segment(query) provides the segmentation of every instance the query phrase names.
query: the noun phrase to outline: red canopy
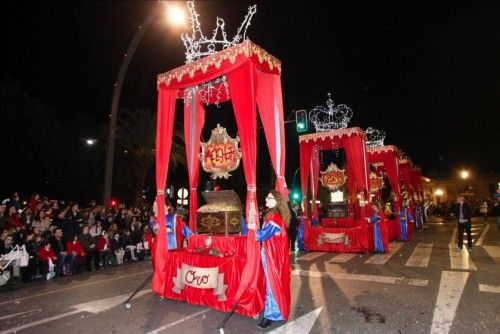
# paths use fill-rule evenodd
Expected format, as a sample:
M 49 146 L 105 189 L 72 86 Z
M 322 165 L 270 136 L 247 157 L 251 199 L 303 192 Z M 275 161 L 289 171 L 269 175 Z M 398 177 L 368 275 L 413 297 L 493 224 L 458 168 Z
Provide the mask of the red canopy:
M 383 169 L 387 175 L 392 189 L 395 195 L 394 206 L 395 211 L 398 212 L 401 195 L 399 180 L 399 158 L 400 152 L 398 148 L 392 145 L 385 145 L 387 146 L 376 147 L 372 147 L 368 148 L 367 153 L 367 158 L 369 163 L 383 163 Z
M 352 128 L 340 129 L 299 136 L 300 157 L 301 184 L 304 202 L 304 214 L 308 216 L 307 204 L 308 176 L 310 173 L 311 181 L 312 204 L 313 216 L 317 218 L 316 197 L 317 193 L 319 169 L 320 169 L 318 155 L 320 150 L 328 150 L 344 148 L 346 155 L 347 163 L 348 185 L 348 191 L 351 204 L 360 215 L 356 218 L 364 220 L 366 214 L 366 210 L 360 210 L 359 203 L 357 196 L 360 195 L 365 199 L 369 200 L 368 163 L 366 156 L 366 135 L 364 131 L 356 126 Z
M 158 98 L 158 114 L 156 152 L 156 176 L 159 229 L 157 239 L 157 245 L 166 245 L 166 236 L 164 202 L 164 192 L 168 170 L 174 120 L 176 98 L 188 89 L 190 101 L 185 101 L 184 118 L 186 151 L 190 188 L 190 228 L 195 229 L 195 213 L 197 209 L 197 192 L 199 168 L 198 157 L 201 131 L 205 117 L 204 103 L 213 103 L 217 101 L 232 100 L 240 140 L 245 178 L 247 183 L 246 214 L 248 223 L 254 222 L 259 225 L 256 192 L 257 122 L 256 105 L 258 107 L 276 177 L 276 190 L 288 195 L 284 178 L 285 160 L 285 142 L 281 83 L 280 79 L 281 62 L 261 48 L 248 40 L 241 43 L 212 55 L 157 76 Z M 249 231 L 247 241 L 247 260 L 239 288 L 234 298 L 247 313 L 256 314 L 263 308 L 263 299 L 260 297 L 260 305 L 255 305 L 254 296 L 256 289 L 260 256 L 258 244 L 255 240 L 255 231 Z M 165 265 L 168 255 L 165 247 L 156 247 L 154 262 L 153 290 L 163 296 L 166 286 L 166 272 Z M 219 94 L 210 95 L 201 85 L 211 82 L 218 88 L 228 87 L 229 97 L 223 88 Z M 225 76 L 226 81 L 212 82 Z

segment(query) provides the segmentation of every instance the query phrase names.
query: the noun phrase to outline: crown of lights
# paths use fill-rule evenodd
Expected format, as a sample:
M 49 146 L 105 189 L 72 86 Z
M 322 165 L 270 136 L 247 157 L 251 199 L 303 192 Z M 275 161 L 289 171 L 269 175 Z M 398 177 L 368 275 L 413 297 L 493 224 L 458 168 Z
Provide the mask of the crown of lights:
M 366 130 L 367 140 L 366 144 L 370 147 L 377 147 L 384 146 L 384 142 L 386 134 L 385 131 L 372 128 L 373 127 L 368 127 Z
M 256 12 L 256 5 L 250 6 L 246 15 L 235 35 L 231 41 L 227 40 L 227 35 L 224 29 L 225 23 L 222 18 L 217 17 L 216 26 L 210 39 L 204 36 L 198 19 L 199 15 L 195 9 L 194 1 L 187 1 L 187 4 L 190 15 L 190 22 L 192 30 L 192 34 L 183 33 L 181 36 L 183 42 L 186 49 L 186 63 L 190 63 L 203 57 L 210 55 L 237 44 L 246 39 L 246 32 L 253 16 Z
M 349 122 L 352 117 L 353 113 L 350 107 L 344 104 L 340 104 L 335 107 L 330 93 L 328 93 L 327 108 L 322 106 L 318 106 L 311 110 L 309 114 L 309 118 L 310 122 L 314 124 L 317 132 L 327 131 L 335 129 L 347 128 Z

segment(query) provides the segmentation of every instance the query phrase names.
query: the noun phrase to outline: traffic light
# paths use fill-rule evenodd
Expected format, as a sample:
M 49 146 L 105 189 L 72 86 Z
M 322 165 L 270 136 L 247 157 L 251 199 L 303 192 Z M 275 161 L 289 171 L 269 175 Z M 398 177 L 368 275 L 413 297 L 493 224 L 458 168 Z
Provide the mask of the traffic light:
M 307 115 L 307 114 L 306 110 L 299 110 L 297 111 L 296 112 L 296 126 L 297 132 L 301 133 L 302 132 L 306 132 L 308 128 Z
M 302 195 L 300 191 L 296 189 L 291 192 L 291 199 L 296 202 L 300 202 Z

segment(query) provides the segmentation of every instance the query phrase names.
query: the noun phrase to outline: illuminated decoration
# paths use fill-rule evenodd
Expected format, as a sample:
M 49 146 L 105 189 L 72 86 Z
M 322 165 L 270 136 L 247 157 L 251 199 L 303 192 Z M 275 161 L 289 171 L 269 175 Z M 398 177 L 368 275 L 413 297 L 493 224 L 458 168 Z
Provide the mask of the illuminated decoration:
M 371 172 L 370 175 L 369 183 L 370 185 L 370 193 L 375 193 L 382 189 L 384 186 L 384 182 L 383 177 L 379 176 L 378 176 L 373 172 Z
M 328 93 L 327 108 L 322 106 L 318 106 L 311 110 L 309 114 L 310 122 L 314 124 L 317 132 L 329 131 L 331 130 L 338 129 L 347 128 L 348 124 L 352 117 L 353 113 L 351 109 L 347 105 L 343 104 L 335 106 L 330 93 Z
M 225 30 L 225 21 L 217 16 L 216 27 L 211 38 L 207 38 L 203 33 L 201 29 L 201 25 L 198 19 L 199 15 L 195 9 L 194 1 L 186 1 L 190 15 L 191 35 L 184 33 L 180 36 L 185 46 L 186 64 L 188 64 L 207 56 L 213 55 L 221 51 L 238 44 L 247 39 L 246 32 L 253 16 L 256 12 L 256 5 L 250 6 L 247 14 L 231 41 L 227 40 L 227 34 Z M 215 100 L 217 105 L 222 100 L 222 96 L 229 97 L 229 91 L 226 77 L 222 76 L 206 83 L 186 89 L 184 98 L 186 102 L 190 101 L 193 94 L 197 91 L 202 91 L 201 100 L 206 103 L 211 100 Z
M 209 141 L 205 143 L 201 142 L 201 149 L 200 158 L 203 170 L 212 174 L 211 179 L 222 178 L 228 179 L 227 178 L 232 175 L 228 173 L 233 171 L 239 167 L 241 156 L 241 152 L 238 145 L 239 141 L 239 137 L 238 136 L 234 139 L 228 135 L 226 129 L 217 124 L 217 128 L 213 129 Z
M 332 162 L 325 171 L 320 171 L 321 176 L 320 179 L 321 183 L 323 186 L 335 191 L 336 190 L 344 185 L 347 178 L 345 171 L 340 169 Z
M 367 141 L 366 144 L 370 147 L 379 147 L 384 146 L 384 142 L 386 135 L 385 131 L 372 128 L 373 127 L 368 127 L 366 130 Z

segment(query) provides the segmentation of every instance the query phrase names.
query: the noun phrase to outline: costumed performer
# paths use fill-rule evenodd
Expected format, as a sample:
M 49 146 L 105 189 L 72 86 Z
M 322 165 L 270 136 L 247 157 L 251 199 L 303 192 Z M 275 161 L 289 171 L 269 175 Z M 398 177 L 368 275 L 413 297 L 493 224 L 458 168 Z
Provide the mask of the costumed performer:
M 289 224 L 290 214 L 286 199 L 277 191 L 271 190 L 265 199 L 267 208 L 270 210 L 265 217 L 262 227 L 258 230 L 253 222 L 248 224 L 248 228 L 252 230 L 256 230 L 256 240 L 261 242 L 261 260 L 266 282 L 266 293 L 263 317 L 258 327 L 263 329 L 269 327 L 273 321 L 286 321 L 289 315 L 291 294 L 290 289 L 290 276 L 289 243 L 287 235 L 287 228 Z
M 373 224 L 374 234 L 374 247 L 376 252 L 379 253 L 384 253 L 385 251 L 382 239 L 382 235 L 380 227 L 380 222 L 381 222 L 383 218 L 381 213 L 377 204 L 374 204 L 372 207 L 373 212 L 371 216 L 366 218 L 368 222 Z
M 423 225 L 423 208 L 422 204 L 420 200 L 419 199 L 416 203 L 415 210 L 415 217 L 416 229 L 418 230 L 422 229 Z
M 409 208 L 409 204 L 408 200 L 404 200 L 402 203 L 399 216 L 400 221 L 401 235 L 401 240 L 404 241 L 408 241 L 409 237 L 408 228 L 408 219 L 410 222 L 414 222 L 414 218 Z
M 165 210 L 166 214 L 165 218 L 166 222 L 167 242 L 167 250 L 174 250 L 183 247 L 183 242 L 184 238 L 189 238 L 193 233 L 181 218 L 179 215 L 173 213 L 169 202 L 165 202 Z M 152 231 L 156 236 L 158 229 L 158 222 L 154 217 L 150 217 L 150 226 Z

